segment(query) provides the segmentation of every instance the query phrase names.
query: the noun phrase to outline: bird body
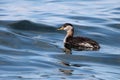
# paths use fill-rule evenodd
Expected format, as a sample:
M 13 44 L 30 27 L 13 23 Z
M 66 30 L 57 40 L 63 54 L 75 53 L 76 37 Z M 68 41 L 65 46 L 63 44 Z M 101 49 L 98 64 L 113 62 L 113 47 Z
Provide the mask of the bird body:
M 98 43 L 95 41 L 89 38 L 85 37 L 78 36 L 76 37 L 72 36 L 74 35 L 74 30 L 73 25 L 69 23 L 65 23 L 63 26 L 58 29 L 59 30 L 65 30 L 67 33 L 63 41 L 64 43 L 65 50 L 70 51 L 71 51 L 72 48 L 76 50 L 99 50 L 100 47 Z
M 98 50 L 100 48 L 99 44 L 95 41 L 89 38 L 83 37 L 77 36 L 79 37 L 67 37 L 66 42 L 64 44 L 65 47 L 70 49 L 71 48 L 75 49 L 76 50 Z

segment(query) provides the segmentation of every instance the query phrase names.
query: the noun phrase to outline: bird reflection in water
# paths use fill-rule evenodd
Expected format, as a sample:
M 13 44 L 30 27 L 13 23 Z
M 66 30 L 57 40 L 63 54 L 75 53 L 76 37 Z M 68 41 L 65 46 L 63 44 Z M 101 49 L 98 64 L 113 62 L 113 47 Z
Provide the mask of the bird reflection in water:
M 67 69 L 59 69 L 59 71 L 60 71 L 67 75 L 72 75 L 73 70 Z M 70 64 L 66 62 L 61 62 L 62 65 L 66 66 L 70 66 Z
M 81 67 L 81 65 L 77 64 L 72 64 L 69 62 L 65 61 L 61 61 L 60 65 L 61 64 L 64 66 L 69 68 L 69 69 L 63 68 L 58 70 L 61 72 L 67 75 L 72 75 L 72 74 L 74 70 L 70 69 L 71 66 L 72 67 Z M 69 53 L 64 54 L 67 56 L 73 55 L 71 53 L 71 52 Z

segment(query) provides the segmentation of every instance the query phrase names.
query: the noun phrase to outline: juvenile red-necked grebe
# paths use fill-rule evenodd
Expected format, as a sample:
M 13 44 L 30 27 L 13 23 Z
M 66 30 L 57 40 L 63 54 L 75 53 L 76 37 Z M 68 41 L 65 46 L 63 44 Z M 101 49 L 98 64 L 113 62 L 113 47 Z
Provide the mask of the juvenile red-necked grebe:
M 71 50 L 72 48 L 76 50 L 81 50 L 79 51 L 84 50 L 99 50 L 100 48 L 99 44 L 95 41 L 89 38 L 79 36 L 75 37 L 73 36 L 74 34 L 74 30 L 73 25 L 69 23 L 65 23 L 63 26 L 58 29 L 59 30 L 65 30 L 67 33 L 64 39 L 64 43 L 65 51 L 67 52 L 71 52 Z

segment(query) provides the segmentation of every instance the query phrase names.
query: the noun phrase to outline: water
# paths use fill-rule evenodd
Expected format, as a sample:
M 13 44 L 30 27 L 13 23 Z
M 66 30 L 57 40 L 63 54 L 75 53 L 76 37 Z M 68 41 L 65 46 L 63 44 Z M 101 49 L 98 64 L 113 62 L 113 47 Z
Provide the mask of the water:
M 69 0 L 60 0 L 62 1 L 54 0 L 0 0 L 0 80 L 57 80 L 120 80 L 120 42 L 120 0 L 73 0 L 75 1 Z M 62 41 L 65 35 L 65 31 L 57 31 L 56 29 L 66 22 L 73 23 L 75 30 L 75 35 L 80 35 L 88 37 L 93 39 L 100 43 L 101 49 L 98 51 L 72 51 L 72 55 L 66 55 L 63 51 L 63 45 Z

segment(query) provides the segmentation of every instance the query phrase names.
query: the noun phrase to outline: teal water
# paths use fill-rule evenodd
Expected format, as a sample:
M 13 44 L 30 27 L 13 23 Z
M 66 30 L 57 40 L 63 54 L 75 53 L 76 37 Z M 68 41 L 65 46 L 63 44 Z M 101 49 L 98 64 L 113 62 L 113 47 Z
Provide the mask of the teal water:
M 120 80 L 120 42 L 120 4 L 119 6 L 120 1 L 118 0 L 73 0 L 75 1 L 67 0 L 60 0 L 62 1 L 54 0 L 0 0 L 0 80 Z M 72 55 L 66 55 L 63 51 L 63 39 L 65 35 L 65 31 L 57 31 L 56 29 L 66 22 L 73 23 L 75 30 L 75 35 L 79 35 L 84 36 L 91 38 L 95 40 L 100 43 L 101 49 L 98 51 L 72 51 Z

